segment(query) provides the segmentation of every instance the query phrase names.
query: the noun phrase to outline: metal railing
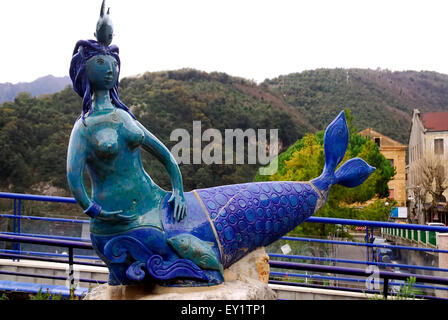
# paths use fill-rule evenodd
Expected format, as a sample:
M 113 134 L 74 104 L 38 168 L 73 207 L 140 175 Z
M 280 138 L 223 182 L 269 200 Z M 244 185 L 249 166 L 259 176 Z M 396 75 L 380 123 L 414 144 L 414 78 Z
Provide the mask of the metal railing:
M 393 230 L 413 230 L 413 232 L 448 232 L 448 228 L 444 227 L 374 221 L 316 217 L 310 217 L 305 222 L 357 226 L 365 227 L 365 237 L 363 242 L 285 236 L 280 239 L 287 241 L 297 241 L 310 244 L 340 245 L 366 248 L 366 260 L 343 259 L 335 257 L 323 257 L 289 254 L 269 253 L 271 267 L 286 270 L 294 270 L 324 273 L 324 275 L 319 275 L 304 273 L 292 273 L 271 271 L 271 277 L 280 276 L 299 277 L 322 280 L 339 280 L 349 282 L 366 282 L 375 272 L 371 270 L 320 265 L 314 263 L 343 263 L 370 266 L 409 269 L 415 271 L 438 272 L 444 273 L 448 272 L 448 268 L 440 268 L 432 266 L 425 266 L 375 261 L 374 249 L 388 249 L 430 252 L 434 254 L 448 254 L 448 250 L 439 249 L 435 246 L 418 247 L 422 242 L 416 241 L 413 246 L 382 244 L 373 243 L 374 228 L 380 229 L 383 234 L 398 232 Z M 87 240 L 82 238 L 30 233 L 22 233 L 20 220 L 47 221 L 82 224 L 88 224 L 90 220 L 42 217 L 22 215 L 22 201 L 42 201 L 66 203 L 77 203 L 73 198 L 30 195 L 0 192 L 0 198 L 12 199 L 13 203 L 13 214 L 0 214 L 0 219 L 13 219 L 13 232 L 0 232 L 0 241 L 13 242 L 13 250 L 0 250 L 0 258 L 4 258 L 16 260 L 22 259 L 61 263 L 69 264 L 69 272 L 68 277 L 71 284 L 73 283 L 73 265 L 77 264 L 98 266 L 105 265 L 86 261 L 87 259 L 99 261 L 97 256 L 74 255 L 73 249 L 92 249 L 91 243 Z M 382 292 L 386 297 L 389 293 L 390 284 L 395 284 L 389 280 L 405 280 L 414 275 L 418 282 L 441 285 L 443 286 L 415 285 L 421 288 L 428 288 L 436 290 L 447 290 L 447 277 L 435 277 L 410 273 L 396 273 L 388 271 L 381 271 L 376 273 L 382 279 L 379 283 L 383 285 Z M 68 254 L 27 251 L 21 249 L 20 243 L 28 243 L 67 248 Z M 37 275 L 9 272 L 0 270 L 0 274 L 39 277 L 58 280 L 67 280 L 57 276 Z M 275 258 L 309 261 L 313 263 L 299 263 L 274 260 Z M 338 274 L 362 277 L 363 279 L 356 278 L 329 276 L 329 274 Z M 308 284 L 284 281 L 280 281 L 280 283 L 292 285 L 306 286 Z M 360 288 L 353 288 L 333 286 L 334 289 L 356 291 Z M 100 283 L 105 281 L 85 279 L 79 281 Z M 279 280 L 270 279 L 270 283 L 279 283 Z M 365 292 L 380 292 L 378 291 L 366 290 Z M 326 289 L 332 287 L 327 285 Z
M 416 243 L 425 245 L 433 247 L 437 247 L 437 240 L 436 231 L 430 230 L 408 230 L 393 228 L 382 228 L 382 233 L 388 236 L 398 239 L 404 240 L 412 243 Z
M 270 261 L 269 263 L 271 267 L 296 270 L 313 271 L 322 273 L 339 274 L 370 278 L 375 272 L 355 268 L 339 267 L 319 265 L 314 265 L 277 261 Z M 394 279 L 404 281 L 408 280 L 410 277 L 414 277 L 418 282 L 447 285 L 448 285 L 448 278 L 412 274 L 408 273 L 398 273 L 387 271 L 379 271 L 377 275 L 379 279 L 382 279 L 383 289 L 382 294 L 387 299 L 389 292 L 389 280 Z M 334 279 L 334 277 L 325 277 L 328 279 Z M 426 298 L 431 298 L 433 297 L 423 296 Z M 282 283 L 277 281 L 272 283 Z M 375 279 L 372 281 L 379 281 Z
M 80 241 L 75 241 L 55 239 L 42 238 L 19 235 L 7 234 L 0 234 L 0 241 L 37 244 L 49 246 L 66 247 L 68 250 L 68 259 L 66 260 L 37 257 L 21 254 L 10 254 L 0 253 L 0 257 L 9 258 L 21 258 L 31 260 L 37 260 L 47 262 L 61 263 L 68 264 L 68 277 L 39 274 L 33 274 L 0 270 L 0 274 L 21 276 L 43 278 L 58 280 L 68 280 L 70 285 L 70 290 L 74 290 L 74 265 L 77 264 L 81 265 L 100 266 L 102 265 L 96 264 L 83 261 L 75 261 L 74 258 L 73 249 L 77 248 L 80 249 L 88 249 L 93 250 L 92 244 Z M 80 278 L 79 282 L 86 282 L 95 283 L 99 282 L 103 283 L 106 281 L 103 281 Z

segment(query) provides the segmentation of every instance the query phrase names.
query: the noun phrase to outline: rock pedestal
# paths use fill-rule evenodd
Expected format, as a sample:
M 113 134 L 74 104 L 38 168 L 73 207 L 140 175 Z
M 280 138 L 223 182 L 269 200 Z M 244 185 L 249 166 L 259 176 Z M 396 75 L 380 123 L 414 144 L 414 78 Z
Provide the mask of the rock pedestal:
M 221 285 L 198 287 L 165 287 L 154 284 L 150 286 L 146 285 L 118 286 L 110 286 L 106 284 L 101 285 L 93 289 L 84 299 L 87 300 L 269 300 L 276 299 L 276 293 L 268 286 L 269 272 L 269 258 L 264 249 L 265 248 L 259 248 L 246 256 L 228 268 L 224 270 L 224 281 Z

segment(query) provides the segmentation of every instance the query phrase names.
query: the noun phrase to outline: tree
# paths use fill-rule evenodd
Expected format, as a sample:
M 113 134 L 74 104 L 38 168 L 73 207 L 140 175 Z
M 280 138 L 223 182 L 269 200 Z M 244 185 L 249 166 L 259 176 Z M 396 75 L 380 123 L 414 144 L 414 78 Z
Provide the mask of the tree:
M 353 118 L 349 110 L 345 109 L 346 117 L 350 135 L 349 145 L 340 166 L 346 161 L 354 157 L 359 157 L 365 160 L 368 164 L 377 168 L 375 172 L 362 184 L 354 188 L 347 188 L 337 185 L 332 186 L 327 203 L 315 214 L 319 216 L 362 219 L 377 220 L 386 220 L 388 216 L 385 201 L 389 194 L 388 181 L 394 176 L 395 171 L 391 164 L 380 152 L 377 145 L 373 141 L 358 134 L 356 129 L 353 125 Z M 279 155 L 279 168 L 276 174 L 269 176 L 256 175 L 256 181 L 307 181 L 319 176 L 323 170 L 325 159 L 323 142 L 324 130 L 313 134 L 308 134 L 297 142 L 285 152 Z M 333 231 L 334 227 L 322 224 L 304 223 L 295 229 L 293 233 L 324 236 Z M 364 203 L 376 197 L 379 199 L 362 209 L 354 209 L 351 205 L 357 203 Z
M 437 207 L 439 203 L 446 203 L 446 200 L 443 194 L 448 188 L 448 175 L 446 171 L 445 164 L 446 160 L 442 157 L 431 152 L 426 152 L 425 156 L 416 161 L 416 178 L 415 182 L 416 188 L 412 190 L 414 194 L 414 199 L 418 200 L 415 205 L 420 206 L 430 200 L 430 204 L 429 208 L 424 209 L 425 214 L 420 215 L 420 210 L 414 207 L 414 212 L 417 211 L 415 215 L 420 224 L 424 224 L 428 221 L 427 216 L 435 214 L 437 211 Z

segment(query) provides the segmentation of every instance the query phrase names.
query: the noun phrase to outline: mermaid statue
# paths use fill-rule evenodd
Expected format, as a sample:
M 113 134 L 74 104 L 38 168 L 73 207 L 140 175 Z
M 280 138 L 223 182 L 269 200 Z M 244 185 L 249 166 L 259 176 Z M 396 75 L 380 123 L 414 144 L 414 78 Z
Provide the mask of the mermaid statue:
M 95 35 L 97 40 L 78 41 L 74 49 L 70 69 L 70 75 L 74 90 L 82 99 L 82 113 L 75 123 L 70 137 L 67 159 L 67 175 L 69 186 L 77 202 L 90 218 L 90 231 L 92 244 L 96 252 L 109 268 L 109 285 L 125 285 L 143 283 L 155 283 L 166 286 L 211 286 L 224 282 L 223 270 L 257 248 L 269 245 L 293 229 L 321 208 L 327 199 L 331 185 L 338 184 L 348 187 L 354 187 L 364 182 L 375 169 L 359 158 L 353 158 L 335 170 L 343 158 L 348 144 L 348 130 L 344 113 L 340 113 L 326 129 L 324 140 L 325 166 L 320 176 L 308 182 L 256 182 L 213 187 L 184 192 L 181 174 L 175 159 L 166 146 L 142 125 L 118 96 L 118 80 L 121 66 L 118 47 L 111 44 L 113 36 L 113 26 L 103 0 Z M 143 169 L 141 158 L 141 150 L 151 153 L 164 165 L 171 179 L 172 191 L 167 191 L 158 186 Z M 92 191 L 89 198 L 83 180 L 83 175 L 85 168 L 90 178 Z

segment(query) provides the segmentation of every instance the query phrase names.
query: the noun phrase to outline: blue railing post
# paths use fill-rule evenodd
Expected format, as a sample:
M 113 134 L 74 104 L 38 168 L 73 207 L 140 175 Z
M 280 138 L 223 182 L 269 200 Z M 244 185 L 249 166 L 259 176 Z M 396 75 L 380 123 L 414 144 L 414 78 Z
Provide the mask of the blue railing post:
M 387 300 L 389 288 L 389 277 L 385 276 L 387 277 L 383 277 L 383 295 L 386 300 Z
M 17 199 L 14 199 L 13 204 L 13 213 L 14 217 L 13 220 L 13 233 L 16 234 L 16 230 L 17 218 L 16 220 L 17 212 Z M 17 243 L 15 242 L 13 242 L 12 247 L 13 245 L 13 250 L 16 251 L 17 249 Z M 13 261 L 16 261 L 16 259 L 13 259 Z
M 17 230 L 17 234 L 19 234 L 20 236 L 21 230 L 21 201 L 19 198 L 18 203 L 18 213 Z M 19 255 L 21 250 L 21 246 L 20 242 L 18 243 L 17 244 L 17 250 L 19 253 Z M 20 259 L 17 259 L 17 261 L 20 261 Z
M 366 225 L 366 242 L 368 245 L 369 241 L 369 229 Z M 366 256 L 366 260 L 367 262 L 370 261 L 369 256 L 369 251 L 370 249 L 367 245 Z
M 73 247 L 68 247 L 69 253 L 69 275 L 68 275 L 70 294 L 72 295 L 75 289 L 74 282 L 74 268 L 73 263 L 74 265 L 73 252 Z
M 369 241 L 369 243 L 373 243 L 374 239 L 374 227 L 371 227 L 371 231 Z M 375 261 L 374 258 L 374 247 L 370 247 L 371 251 L 371 258 L 372 256 L 371 260 L 372 262 Z

